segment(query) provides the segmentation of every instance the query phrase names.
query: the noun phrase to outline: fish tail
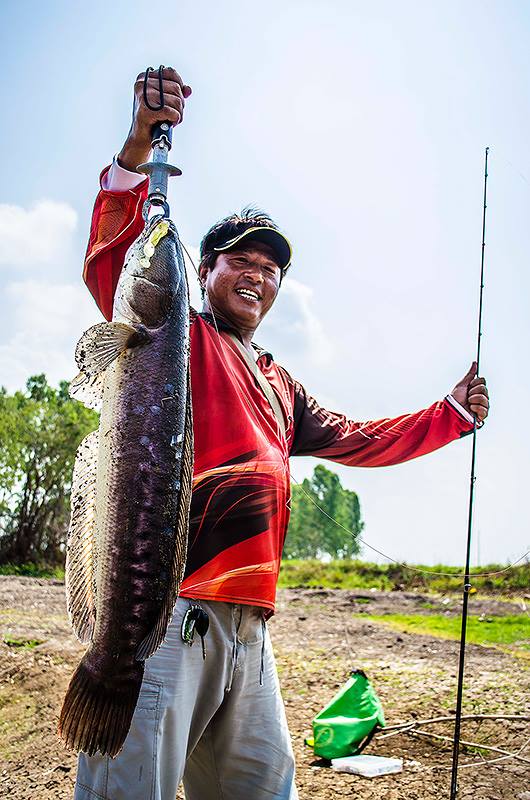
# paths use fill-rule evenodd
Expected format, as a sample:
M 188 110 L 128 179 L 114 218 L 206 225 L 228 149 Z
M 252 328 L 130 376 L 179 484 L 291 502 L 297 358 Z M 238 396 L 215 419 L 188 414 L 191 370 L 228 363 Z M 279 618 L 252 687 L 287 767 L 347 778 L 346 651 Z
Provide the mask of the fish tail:
M 58 732 L 67 747 L 76 751 L 82 751 L 91 756 L 97 752 L 114 758 L 121 749 L 129 731 L 143 677 L 144 663 L 137 661 L 126 666 L 126 679 L 108 681 L 99 679 L 96 671 L 90 668 L 89 650 L 82 659 L 72 677 L 65 696 L 59 719 Z

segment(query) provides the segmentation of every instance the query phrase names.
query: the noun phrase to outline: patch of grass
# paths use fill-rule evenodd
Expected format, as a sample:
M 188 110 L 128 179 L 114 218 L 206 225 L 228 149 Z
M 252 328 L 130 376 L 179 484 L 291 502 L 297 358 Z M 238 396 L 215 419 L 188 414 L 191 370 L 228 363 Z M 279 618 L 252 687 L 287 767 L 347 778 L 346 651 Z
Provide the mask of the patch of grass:
M 285 588 L 329 588 L 352 589 L 356 588 L 367 589 L 374 588 L 382 590 L 392 590 L 392 584 L 385 572 L 385 568 L 378 565 L 349 559 L 337 560 L 325 563 L 316 559 L 298 560 L 282 560 L 278 587 Z
M 471 643 L 487 646 L 497 646 L 530 653 L 530 618 L 525 615 L 515 616 L 489 617 L 485 619 L 475 616 L 468 616 L 466 639 Z M 460 636 L 461 621 L 459 617 L 449 617 L 442 615 L 431 615 L 427 616 L 419 615 L 389 614 L 387 615 L 362 615 L 364 622 L 368 619 L 374 622 L 379 623 L 398 631 L 407 633 L 428 635 L 446 639 L 459 640 Z
M 6 633 L 3 638 L 4 643 L 10 647 L 19 648 L 32 649 L 43 642 L 45 640 L 20 638 L 14 637 Z
M 282 562 L 279 580 L 279 586 L 283 588 L 320 588 L 398 590 L 417 590 L 435 593 L 463 592 L 462 568 L 445 566 L 441 564 L 433 566 L 415 565 L 413 570 L 398 564 L 378 564 L 348 559 L 336 560 L 325 563 L 316 559 L 299 560 L 287 559 Z M 505 573 L 503 565 L 493 564 L 471 569 L 471 583 L 476 590 L 485 594 L 505 595 L 530 591 L 530 561 L 516 566 Z M 479 577 L 484 573 L 499 573 L 485 577 Z M 434 573 L 446 573 L 440 575 Z
M 36 563 L 17 564 L 8 563 L 0 565 L 0 575 L 15 575 L 39 578 L 53 578 L 59 580 L 64 580 L 64 567 L 59 565 L 35 564 Z

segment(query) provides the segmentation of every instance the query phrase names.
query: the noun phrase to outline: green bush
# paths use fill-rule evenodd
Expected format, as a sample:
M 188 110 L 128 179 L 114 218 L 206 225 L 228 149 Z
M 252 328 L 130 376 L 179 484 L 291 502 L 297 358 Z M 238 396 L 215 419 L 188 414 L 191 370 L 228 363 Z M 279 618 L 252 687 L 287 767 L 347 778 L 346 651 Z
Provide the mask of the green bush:
M 59 580 L 64 580 L 64 567 L 44 564 L 33 563 L 17 564 L 7 563 L 0 565 L 0 575 L 17 575 L 38 578 L 53 578 Z

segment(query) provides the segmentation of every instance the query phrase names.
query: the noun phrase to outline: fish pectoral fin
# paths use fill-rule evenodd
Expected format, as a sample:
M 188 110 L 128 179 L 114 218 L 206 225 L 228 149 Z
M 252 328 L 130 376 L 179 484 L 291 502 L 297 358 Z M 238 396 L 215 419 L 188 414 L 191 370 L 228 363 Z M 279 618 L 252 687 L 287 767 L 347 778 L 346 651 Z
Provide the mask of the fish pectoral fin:
M 96 616 L 96 597 L 95 580 L 97 553 L 95 536 L 96 528 L 96 492 L 99 439 L 99 431 L 95 430 L 83 439 L 77 450 L 72 480 L 71 499 L 71 518 L 68 532 L 65 577 L 65 584 L 68 615 L 77 638 L 84 643 L 91 642 Z
M 77 365 L 82 373 L 90 377 L 97 375 L 102 372 L 123 352 L 128 348 L 134 347 L 149 342 L 149 335 L 145 328 L 139 326 L 135 327 L 121 322 L 106 322 L 94 325 L 84 333 L 77 344 L 75 356 Z
M 79 372 L 77 376 L 72 380 L 69 386 L 69 391 L 70 397 L 82 403 L 87 407 L 97 411 L 101 411 L 101 407 L 105 382 L 105 370 L 95 375 L 90 376 L 84 372 Z

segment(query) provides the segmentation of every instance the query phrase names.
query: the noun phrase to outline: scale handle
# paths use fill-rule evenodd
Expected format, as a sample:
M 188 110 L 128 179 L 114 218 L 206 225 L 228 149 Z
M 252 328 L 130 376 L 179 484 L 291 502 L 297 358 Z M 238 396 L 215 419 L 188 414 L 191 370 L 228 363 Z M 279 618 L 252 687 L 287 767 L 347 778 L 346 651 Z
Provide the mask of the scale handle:
M 152 129 L 151 136 L 152 139 L 151 144 L 153 148 L 159 143 L 163 142 L 169 151 L 172 145 L 172 135 L 173 125 L 168 121 L 163 121 L 155 124 Z

